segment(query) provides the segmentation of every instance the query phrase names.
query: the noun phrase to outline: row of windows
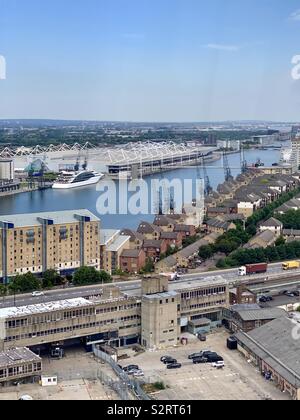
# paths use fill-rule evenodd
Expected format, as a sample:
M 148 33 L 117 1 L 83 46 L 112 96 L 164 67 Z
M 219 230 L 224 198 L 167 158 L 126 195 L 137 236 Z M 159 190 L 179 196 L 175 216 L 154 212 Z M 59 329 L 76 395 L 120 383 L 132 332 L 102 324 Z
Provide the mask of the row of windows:
M 117 307 L 101 308 L 100 308 L 96 310 L 96 314 L 99 314 L 108 313 L 120 311 L 129 310 L 141 307 L 141 304 L 132 304 L 130 305 L 126 305 Z
M 15 377 L 35 372 L 40 372 L 42 368 L 40 361 L 39 363 L 35 363 L 22 366 L 8 368 L 6 369 L 0 369 L 0 379 L 3 378 Z
M 34 339 L 39 337 L 43 337 L 71 332 L 87 329 L 95 328 L 113 324 L 118 324 L 118 321 L 127 322 L 133 320 L 140 320 L 140 316 L 134 316 L 130 317 L 122 318 L 119 320 L 115 319 L 79 325 L 67 327 L 38 332 L 13 336 L 9 336 L 5 338 L 5 342 L 13 342 L 23 340 Z M 130 328 L 128 326 L 124 326 L 120 329 Z
M 200 304 L 191 305 L 190 308 L 191 309 L 197 309 L 210 307 L 215 306 L 224 305 L 226 304 L 226 300 L 218 300 L 220 301 L 208 302 Z
M 212 288 L 195 291 L 182 293 L 181 297 L 183 300 L 200 297 L 207 296 L 211 296 L 215 295 L 222 294 L 226 293 L 226 287 L 215 287 L 217 288 Z
M 138 324 L 134 324 L 120 327 L 119 330 L 123 330 L 127 329 L 125 330 L 130 329 L 137 328 L 141 327 L 141 325 L 139 322 Z
M 34 317 L 27 319 L 28 318 L 20 319 L 16 320 L 6 321 L 6 329 L 14 329 L 24 327 L 31 325 L 41 325 L 46 323 L 57 322 L 68 319 L 78 319 L 79 317 L 94 316 L 95 312 L 94 308 L 88 309 L 79 310 L 67 312 L 64 313 L 63 317 L 59 314 L 51 314 L 44 316 L 40 316 Z M 118 319 L 113 320 L 112 319 L 113 323 L 121 322 L 125 322 L 136 319 L 138 319 L 141 317 L 138 315 L 131 315 L 133 316 L 122 317 Z M 102 321 L 105 323 L 106 321 Z

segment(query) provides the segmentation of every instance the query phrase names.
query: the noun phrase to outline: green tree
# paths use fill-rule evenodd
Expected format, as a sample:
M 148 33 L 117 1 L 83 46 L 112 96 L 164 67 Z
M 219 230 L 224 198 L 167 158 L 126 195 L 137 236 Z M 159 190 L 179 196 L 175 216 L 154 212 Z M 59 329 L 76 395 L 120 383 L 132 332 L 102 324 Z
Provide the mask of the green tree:
M 285 245 L 286 241 L 284 237 L 282 236 L 281 236 L 276 240 L 275 245 L 276 246 L 278 246 Z
M 6 285 L 2 284 L 0 284 L 0 295 L 3 299 L 4 302 L 4 299 L 7 293 L 7 289 Z
M 74 275 L 73 280 L 74 285 L 78 286 L 83 285 L 104 283 L 108 283 L 112 281 L 112 280 L 111 276 L 107 273 L 103 271 L 98 271 L 93 267 L 89 267 L 85 266 L 80 268 L 79 268 Z
M 215 252 L 215 251 L 214 247 L 210 245 L 208 245 L 200 247 L 199 251 L 199 255 L 201 259 L 206 260 L 212 258 Z
M 48 270 L 44 272 L 42 280 L 42 286 L 44 289 L 49 288 L 60 285 L 63 283 L 63 278 L 54 270 Z
M 142 273 L 152 273 L 154 270 L 155 269 L 153 260 L 151 258 L 147 258 L 146 263 L 142 271 Z
M 13 279 L 9 285 L 9 288 L 12 292 L 17 293 L 24 293 L 31 292 L 36 290 L 40 290 L 42 286 L 42 284 L 40 280 L 30 272 L 27 273 L 23 275 L 18 275 L 14 278 Z

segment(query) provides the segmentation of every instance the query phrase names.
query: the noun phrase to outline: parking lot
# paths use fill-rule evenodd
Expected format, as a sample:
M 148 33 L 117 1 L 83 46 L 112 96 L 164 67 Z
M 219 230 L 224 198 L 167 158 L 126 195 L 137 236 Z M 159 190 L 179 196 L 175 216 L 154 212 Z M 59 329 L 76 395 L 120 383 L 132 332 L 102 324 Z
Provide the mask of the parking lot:
M 264 380 L 260 373 L 241 356 L 238 351 L 231 351 L 227 349 L 226 342 L 228 335 L 224 330 L 215 334 L 209 335 L 206 344 L 195 339 L 186 346 L 181 346 L 166 351 L 148 352 L 136 357 L 132 355 L 129 360 L 123 361 L 123 365 L 137 364 L 144 371 L 146 381 L 151 382 L 162 381 L 166 385 L 167 389 L 155 395 L 155 398 L 162 400 L 261 400 L 265 399 L 282 400 L 288 399 L 288 397 L 275 388 L 273 384 Z M 191 354 L 202 350 L 208 350 L 215 351 L 223 357 L 225 362 L 225 368 L 221 370 L 213 369 L 210 364 L 203 364 L 195 365 L 187 358 Z M 159 361 L 162 356 L 170 356 L 174 358 L 182 364 L 182 368 L 177 370 L 167 370 L 166 366 Z

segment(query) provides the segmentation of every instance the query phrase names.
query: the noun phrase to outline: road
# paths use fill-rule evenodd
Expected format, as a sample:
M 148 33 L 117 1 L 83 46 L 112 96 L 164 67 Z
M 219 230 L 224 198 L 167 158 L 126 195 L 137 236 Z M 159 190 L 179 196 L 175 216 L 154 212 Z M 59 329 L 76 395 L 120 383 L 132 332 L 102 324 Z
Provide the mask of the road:
M 0 300 L 0 308 L 4 308 L 18 306 L 25 306 L 61 300 L 72 299 L 82 297 L 99 296 L 104 288 L 108 286 L 99 285 L 95 286 L 88 286 L 76 288 L 71 288 L 47 291 L 43 297 L 33 297 L 29 294 L 5 297 Z M 248 281 L 250 277 L 239 277 L 236 268 L 234 269 L 217 271 L 183 275 L 176 282 L 176 284 L 185 283 L 202 279 L 208 279 L 219 275 L 228 281 L 229 284 L 239 281 Z M 268 273 L 251 277 L 251 279 L 265 279 L 266 277 L 271 278 L 283 274 L 283 278 L 286 279 L 287 273 L 283 273 L 282 268 L 282 263 L 269 264 Z M 113 285 L 119 287 L 122 292 L 131 292 L 140 290 L 141 286 L 141 280 L 134 280 L 134 281 L 115 283 Z M 293 270 L 291 274 L 295 275 L 300 274 L 300 270 Z

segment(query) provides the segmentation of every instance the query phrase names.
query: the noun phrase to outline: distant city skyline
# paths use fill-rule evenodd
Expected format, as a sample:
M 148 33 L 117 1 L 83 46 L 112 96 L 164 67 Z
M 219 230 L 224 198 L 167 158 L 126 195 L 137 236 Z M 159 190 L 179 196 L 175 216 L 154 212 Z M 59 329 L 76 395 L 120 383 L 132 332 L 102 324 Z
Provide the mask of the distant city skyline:
M 100 0 L 43 2 L 42 7 L 37 0 L 0 0 L 0 56 L 6 59 L 6 80 L 0 80 L 0 119 L 35 119 L 175 123 L 250 121 L 290 122 L 300 120 L 300 81 L 292 78 L 293 57 L 299 56 L 300 4 L 295 0 L 283 1 L 233 0 L 212 0 L 208 2 L 196 0 L 132 0 L 125 2 L 121 0 Z

